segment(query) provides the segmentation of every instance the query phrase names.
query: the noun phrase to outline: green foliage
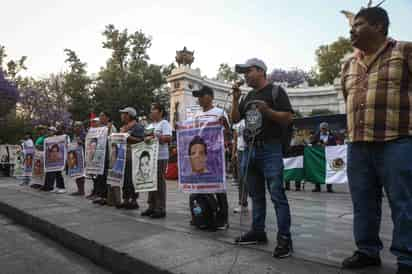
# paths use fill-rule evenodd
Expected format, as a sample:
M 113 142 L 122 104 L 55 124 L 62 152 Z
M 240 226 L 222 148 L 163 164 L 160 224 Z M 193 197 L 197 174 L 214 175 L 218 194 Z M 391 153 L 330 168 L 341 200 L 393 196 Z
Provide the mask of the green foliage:
M 309 116 L 315 116 L 330 115 L 335 114 L 334 112 L 328 109 L 313 109 L 311 113 L 310 112 Z
M 316 84 L 321 85 L 328 84 L 332 84 L 335 78 L 337 78 L 339 75 L 341 67 L 341 61 L 344 56 L 349 53 L 353 51 L 353 49 L 350 40 L 339 36 L 338 40 L 328 45 L 321 45 L 316 51 L 316 55 L 318 68 L 318 72 L 315 75 L 314 80 Z
M 227 63 L 223 63 L 221 64 L 220 64 L 216 78 L 219 80 L 233 82 L 231 81 L 235 81 L 239 79 L 239 74 L 234 71 L 232 67 L 230 67 Z

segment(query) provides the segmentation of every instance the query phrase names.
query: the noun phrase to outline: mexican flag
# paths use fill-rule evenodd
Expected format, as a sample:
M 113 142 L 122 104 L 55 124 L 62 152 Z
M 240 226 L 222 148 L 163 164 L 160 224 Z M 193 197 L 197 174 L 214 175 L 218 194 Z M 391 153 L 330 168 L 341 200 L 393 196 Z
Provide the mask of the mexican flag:
M 347 163 L 347 145 L 341 145 L 339 146 L 328 146 L 324 147 L 320 146 L 305 147 L 304 156 L 304 164 L 305 180 L 317 184 L 342 184 L 348 182 L 346 169 Z
M 304 180 L 304 167 L 303 162 L 304 164 L 304 156 L 303 155 L 299 156 L 286 158 L 283 159 L 284 167 L 284 174 L 283 172 L 284 177 L 284 181 L 300 181 Z

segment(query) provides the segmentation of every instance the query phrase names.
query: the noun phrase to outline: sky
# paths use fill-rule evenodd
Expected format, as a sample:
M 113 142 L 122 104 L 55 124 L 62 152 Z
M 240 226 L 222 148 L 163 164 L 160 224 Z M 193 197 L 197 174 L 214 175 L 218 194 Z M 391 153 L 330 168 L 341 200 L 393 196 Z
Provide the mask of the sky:
M 2 14 L 0 18 L 0 44 L 5 46 L 10 57 L 28 56 L 27 67 L 27 74 L 45 78 L 50 73 L 56 73 L 66 70 L 64 49 L 69 48 L 75 51 L 83 62 L 87 62 L 89 74 L 96 74 L 104 64 L 111 53 L 102 48 L 102 33 L 106 25 L 113 24 L 119 29 L 127 28 L 131 33 L 139 29 L 152 37 L 152 46 L 149 51 L 151 62 L 159 65 L 173 63 L 176 51 L 185 47 L 195 51 L 195 59 L 192 68 L 200 68 L 202 75 L 212 77 L 216 75 L 220 63 L 227 63 L 233 66 L 237 63 L 241 63 L 252 57 L 256 57 L 265 61 L 269 69 L 278 68 L 290 69 L 295 67 L 308 70 L 316 64 L 314 51 L 321 45 L 333 42 L 340 36 L 348 37 L 349 27 L 345 18 L 339 10 L 359 11 L 360 7 L 367 5 L 367 0 L 259 0 L 250 1 L 238 0 L 177 1 L 165 0 L 119 0 L 115 1 L 99 0 L 38 0 L 13 0 L 2 3 Z M 391 19 L 390 36 L 399 40 L 412 41 L 412 31 L 410 19 L 412 15 L 412 0 L 387 0 L 383 6 L 388 12 Z

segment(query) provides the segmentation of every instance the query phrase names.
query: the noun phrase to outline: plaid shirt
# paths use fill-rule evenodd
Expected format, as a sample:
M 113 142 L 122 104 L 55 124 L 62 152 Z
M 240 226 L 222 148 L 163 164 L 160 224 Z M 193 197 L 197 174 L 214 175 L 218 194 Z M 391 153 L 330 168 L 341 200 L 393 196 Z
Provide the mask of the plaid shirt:
M 398 42 L 389 38 L 384 45 L 371 60 L 369 64 L 365 64 L 361 55 L 351 57 L 343 66 L 342 75 L 342 85 L 343 93 L 346 103 L 348 133 L 350 142 L 357 142 L 361 141 L 372 142 L 387 141 L 396 139 L 403 136 L 412 136 L 412 43 L 404 42 Z

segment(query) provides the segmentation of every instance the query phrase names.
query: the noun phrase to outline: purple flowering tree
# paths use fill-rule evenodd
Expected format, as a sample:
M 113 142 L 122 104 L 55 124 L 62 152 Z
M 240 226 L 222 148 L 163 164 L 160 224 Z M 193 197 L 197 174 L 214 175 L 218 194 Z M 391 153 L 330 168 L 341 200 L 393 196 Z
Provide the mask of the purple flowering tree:
M 19 93 L 18 90 L 14 84 L 10 81 L 6 80 L 4 76 L 4 72 L 0 69 L 0 99 L 1 97 L 0 104 L 0 118 L 4 117 L 5 116 L 9 113 L 11 109 L 15 108 L 16 103 L 19 97 Z

